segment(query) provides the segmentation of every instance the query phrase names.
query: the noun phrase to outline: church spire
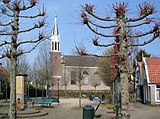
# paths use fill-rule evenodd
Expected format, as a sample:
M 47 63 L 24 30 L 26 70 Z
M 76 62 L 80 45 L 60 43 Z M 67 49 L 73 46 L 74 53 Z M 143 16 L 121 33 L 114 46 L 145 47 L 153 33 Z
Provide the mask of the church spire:
M 59 52 L 60 50 L 60 37 L 59 33 L 58 28 L 57 15 L 55 15 L 54 22 L 54 26 L 53 33 L 51 37 L 51 51 L 54 52 Z
M 53 35 L 59 35 L 58 27 L 57 16 L 56 14 L 55 17 L 54 24 Z

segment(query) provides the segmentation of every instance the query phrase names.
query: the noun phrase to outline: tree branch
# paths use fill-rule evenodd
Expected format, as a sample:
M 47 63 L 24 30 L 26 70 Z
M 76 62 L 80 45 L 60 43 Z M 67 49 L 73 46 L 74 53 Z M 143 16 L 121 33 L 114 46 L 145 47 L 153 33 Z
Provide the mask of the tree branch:
M 107 55 L 103 55 L 91 54 L 86 54 L 88 53 L 84 54 L 88 56 L 93 56 L 97 57 L 104 58 L 115 56 L 119 56 L 119 54 L 113 54 Z M 84 55 L 83 54 L 83 56 L 84 56 Z
M 141 4 L 139 4 L 140 14 L 141 15 L 137 18 L 128 18 L 127 17 L 126 22 L 133 22 L 141 20 L 154 13 L 155 11 L 156 13 L 155 6 L 148 3 L 149 2 L 144 2 Z
M 87 23 L 88 24 L 86 24 L 90 30 L 96 34 L 101 36 L 109 38 L 107 37 L 114 37 L 118 36 L 118 34 L 114 35 L 106 35 L 102 33 L 98 32 L 95 30 Z
M 11 44 L 11 42 L 4 41 L 4 42 L 0 44 L 0 47 L 8 44 Z
M 39 24 L 36 24 L 31 28 L 24 30 L 18 31 L 18 35 L 20 33 L 28 32 L 34 30 L 34 29 L 43 27 L 45 24 L 44 22 L 46 21 L 43 19 L 40 21 L 39 20 Z
M 111 43 L 106 45 L 102 44 L 100 44 L 98 43 L 98 39 L 93 39 L 93 43 L 95 46 L 102 47 L 107 47 L 112 46 L 118 44 L 116 43 Z
M 133 22 L 141 20 L 147 17 L 149 15 L 143 14 L 142 15 L 136 18 L 126 18 L 126 22 Z
M 127 47 L 134 46 L 143 46 L 150 43 L 156 39 L 156 38 L 160 36 L 160 32 L 159 31 L 155 33 L 154 33 L 153 37 L 147 41 L 142 42 L 144 43 L 138 44 L 133 44 L 127 45 Z
M 1 33 L 0 31 L 0 35 L 5 36 L 7 36 L 8 34 L 8 36 L 13 34 L 11 33 Z
M 2 58 L 7 57 L 3 54 L 0 54 L 0 59 L 4 59 Z
M 0 26 L 7 26 L 12 24 L 14 22 L 12 21 L 8 23 L 0 23 Z
M 22 10 L 27 10 L 34 7 L 38 2 L 38 0 L 30 0 L 30 5 L 26 7 L 25 4 L 21 7 L 19 7 L 19 10 L 24 11 Z
M 2 9 L 4 8 L 1 8 L 2 13 L 7 16 L 10 17 L 15 17 L 13 15 L 6 13 L 8 12 Z
M 101 18 L 92 13 L 88 13 L 99 20 L 106 21 L 116 21 L 116 18 L 107 17 L 105 18 Z
M 159 30 L 159 27 L 156 23 L 154 27 L 152 30 L 151 30 L 142 34 L 132 35 L 127 35 L 127 37 L 133 38 L 145 36 L 150 34 L 155 33 Z
M 85 6 L 83 6 L 81 5 L 84 10 L 89 14 L 95 18 L 99 20 L 106 21 L 116 21 L 116 18 L 113 18 L 109 17 L 103 18 L 99 17 L 93 13 L 93 11 L 94 5 L 91 5 L 85 4 Z
M 145 24 L 150 24 L 151 23 L 151 19 L 147 19 L 143 22 L 135 25 L 126 25 L 126 27 L 136 27 L 141 26 Z
M 20 18 L 36 18 L 40 16 L 44 16 L 45 13 L 44 12 L 40 12 L 40 13 L 34 16 L 21 16 L 19 15 Z
M 88 19 L 88 22 L 97 27 L 105 29 L 108 28 L 113 28 L 117 27 L 117 25 L 107 26 L 102 26 L 97 24 L 93 22 Z
M 13 9 L 10 5 L 10 3 L 9 5 L 10 0 L 2 0 L 2 1 L 6 6 L 6 7 L 12 11 L 13 11 Z
M 39 41 L 34 47 L 27 51 L 23 51 L 23 54 L 29 53 L 35 49 L 43 40 L 39 40 Z
M 48 38 L 43 34 L 45 33 L 39 33 L 39 36 L 37 40 L 29 40 L 21 42 L 20 42 L 16 45 L 18 46 L 22 44 L 35 43 L 40 42 L 42 39 L 42 42 L 45 38 L 46 39 Z

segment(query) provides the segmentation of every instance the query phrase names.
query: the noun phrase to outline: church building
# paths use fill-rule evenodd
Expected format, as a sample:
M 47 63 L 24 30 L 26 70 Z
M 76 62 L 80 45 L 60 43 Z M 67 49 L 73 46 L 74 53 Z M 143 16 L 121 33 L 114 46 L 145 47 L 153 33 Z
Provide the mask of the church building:
M 97 72 L 98 68 L 97 64 L 98 58 L 93 56 L 85 56 L 67 55 L 61 55 L 63 54 L 60 49 L 60 35 L 59 31 L 58 26 L 57 16 L 55 16 L 54 23 L 54 27 L 53 32 L 51 38 L 51 45 L 50 58 L 51 66 L 52 82 L 51 80 L 52 85 L 51 90 L 57 90 L 57 88 L 60 90 L 79 90 L 79 84 L 83 85 L 81 86 L 82 90 L 88 91 L 97 90 L 110 90 L 110 88 L 104 84 L 104 83 L 100 78 Z

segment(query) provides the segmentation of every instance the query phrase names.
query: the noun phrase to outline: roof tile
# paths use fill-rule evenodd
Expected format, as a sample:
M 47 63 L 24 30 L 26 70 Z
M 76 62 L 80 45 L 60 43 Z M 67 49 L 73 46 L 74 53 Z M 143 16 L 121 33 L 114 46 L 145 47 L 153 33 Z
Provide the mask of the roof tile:
M 147 66 L 148 74 L 150 82 L 151 83 L 160 83 L 160 58 L 145 58 Z

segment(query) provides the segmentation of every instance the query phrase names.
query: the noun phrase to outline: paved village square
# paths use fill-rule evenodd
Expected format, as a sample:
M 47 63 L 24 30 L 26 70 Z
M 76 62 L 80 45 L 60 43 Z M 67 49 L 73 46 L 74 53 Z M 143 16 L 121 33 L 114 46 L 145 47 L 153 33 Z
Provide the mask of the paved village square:
M 67 99 L 62 98 L 61 100 L 60 98 L 60 103 L 59 107 L 56 103 L 51 105 L 54 107 L 52 108 L 48 108 L 40 107 L 40 105 L 38 105 L 34 108 L 32 107 L 31 102 L 28 102 L 28 108 L 25 110 L 18 111 L 18 113 L 21 113 L 21 118 L 18 119 L 82 119 L 83 111 L 83 109 L 78 107 L 78 100 L 77 98 L 73 98 Z M 130 107 L 129 111 L 131 115 L 131 119 L 159 119 L 160 110 L 160 106 L 154 106 L 144 105 L 140 103 L 130 103 Z M 96 115 L 100 115 L 100 116 L 96 118 L 96 117 L 93 119 L 115 119 L 115 115 L 113 110 L 112 109 L 108 109 L 102 104 L 96 113 Z M 7 112 L 8 114 L 9 104 L 10 103 L 6 103 L 5 100 L 0 100 L 0 114 L 4 113 L 3 114 L 5 115 L 0 115 L 0 119 L 8 119 L 4 117 Z M 94 102 L 89 100 L 90 99 L 82 99 L 82 102 L 83 106 L 87 105 L 91 105 L 95 108 L 98 104 L 98 102 Z M 32 113 L 40 111 L 41 111 L 38 115 L 38 113 L 34 115 L 34 114 Z M 27 118 L 24 117 L 27 116 Z M 46 114 L 47 113 L 49 114 Z
M 75 1 L 71 0 L 0 0 L 0 119 L 160 119 L 160 6 L 160 2 L 157 0 L 96 0 L 79 0 Z

